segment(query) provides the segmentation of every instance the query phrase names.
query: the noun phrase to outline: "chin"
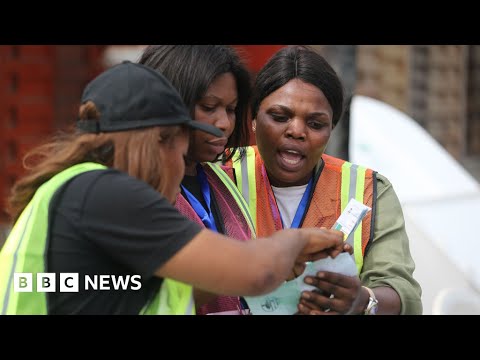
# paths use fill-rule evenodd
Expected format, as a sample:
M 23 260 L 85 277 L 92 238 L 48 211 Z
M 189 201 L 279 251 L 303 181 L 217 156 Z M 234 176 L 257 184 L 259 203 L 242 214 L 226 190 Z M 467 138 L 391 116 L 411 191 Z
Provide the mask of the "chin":
M 202 159 L 197 162 L 199 162 L 203 163 L 204 162 L 215 162 L 218 157 L 221 154 L 215 155 L 217 154 L 209 154 L 209 156 L 202 157 Z

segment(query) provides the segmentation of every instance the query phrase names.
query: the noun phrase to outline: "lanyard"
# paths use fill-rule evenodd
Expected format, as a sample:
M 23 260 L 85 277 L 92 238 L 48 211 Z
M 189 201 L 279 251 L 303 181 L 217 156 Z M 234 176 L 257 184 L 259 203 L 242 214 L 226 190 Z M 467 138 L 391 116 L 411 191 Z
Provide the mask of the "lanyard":
M 305 212 L 306 212 L 306 207 L 307 205 L 310 192 L 313 185 L 313 176 L 312 176 L 309 181 L 306 189 L 303 195 L 298 207 L 291 225 L 291 228 L 298 228 Z M 282 223 L 283 225 L 283 221 L 282 219 Z
M 314 176 L 312 176 L 309 181 L 306 189 L 303 195 L 298 207 L 291 225 L 291 228 L 298 228 L 303 217 L 305 213 L 308 202 L 309 197 L 313 184 L 313 180 Z M 283 220 L 276 204 L 275 197 L 270 187 L 269 192 L 267 188 L 267 194 L 271 194 L 269 198 L 272 214 L 276 219 L 276 215 L 278 215 L 282 224 L 282 228 L 284 228 Z M 265 180 L 268 180 L 268 177 L 265 171 L 265 167 L 262 167 L 262 174 Z M 269 181 L 267 185 L 269 187 Z M 267 184 L 267 181 L 264 182 Z
M 207 206 L 206 210 L 199 200 L 182 185 L 181 186 L 185 193 L 189 202 L 206 227 L 217 232 L 218 232 L 213 215 L 211 210 L 211 206 L 210 187 L 208 183 L 206 175 L 203 169 L 200 164 L 197 167 L 197 177 L 199 181 L 201 187 L 201 191 Z

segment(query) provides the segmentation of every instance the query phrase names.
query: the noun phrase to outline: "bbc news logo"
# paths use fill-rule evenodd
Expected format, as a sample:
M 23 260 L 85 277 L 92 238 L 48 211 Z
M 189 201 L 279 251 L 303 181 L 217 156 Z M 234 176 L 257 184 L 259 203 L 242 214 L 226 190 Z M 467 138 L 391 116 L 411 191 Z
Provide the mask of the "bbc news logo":
M 96 290 L 100 291 L 119 290 L 141 290 L 141 275 L 128 275 L 124 276 L 114 275 L 85 275 L 82 290 Z M 79 292 L 79 273 L 59 273 L 58 288 L 57 285 L 57 278 L 56 273 L 36 273 L 36 292 Z M 34 277 L 32 273 L 14 273 L 14 292 L 32 292 L 34 288 L 33 281 Z

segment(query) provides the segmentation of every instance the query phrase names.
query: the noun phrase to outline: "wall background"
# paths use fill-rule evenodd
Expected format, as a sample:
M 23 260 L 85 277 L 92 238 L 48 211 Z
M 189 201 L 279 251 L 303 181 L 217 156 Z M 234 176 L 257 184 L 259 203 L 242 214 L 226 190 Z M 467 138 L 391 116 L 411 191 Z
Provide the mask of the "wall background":
M 313 45 L 327 58 L 343 80 L 348 97 L 354 94 L 366 95 L 389 103 L 416 119 L 445 149 L 466 167 L 480 181 L 480 45 Z M 124 59 L 136 60 L 143 45 L 10 45 L 0 47 L 0 247 L 8 228 L 8 218 L 5 211 L 5 201 L 12 185 L 22 173 L 22 158 L 26 151 L 57 131 L 69 127 L 74 123 L 82 90 L 90 80 L 105 68 Z M 245 58 L 250 69 L 254 75 L 273 53 L 285 45 L 235 45 Z M 335 130 L 327 152 L 348 159 L 348 115 Z

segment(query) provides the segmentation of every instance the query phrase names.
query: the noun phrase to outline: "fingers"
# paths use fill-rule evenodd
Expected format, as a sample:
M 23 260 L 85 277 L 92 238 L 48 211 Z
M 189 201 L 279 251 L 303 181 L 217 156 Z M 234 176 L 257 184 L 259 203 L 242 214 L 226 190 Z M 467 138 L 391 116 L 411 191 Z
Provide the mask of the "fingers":
M 293 277 L 292 278 L 292 279 L 295 278 L 299 276 L 304 273 L 306 266 L 304 261 L 296 263 L 292 270 Z
M 300 255 L 298 259 L 296 260 L 299 262 L 313 261 L 325 258 L 329 256 L 333 258 L 334 258 L 338 255 L 343 252 L 348 252 L 351 256 L 353 253 L 353 247 L 350 245 L 345 243 L 344 242 L 343 247 L 341 250 L 337 248 L 326 249 L 315 253 L 304 254 Z
M 336 299 L 332 298 L 312 292 L 307 291 L 302 293 L 302 296 L 299 303 L 297 307 L 300 314 L 307 315 L 337 315 L 341 313 L 336 310 L 339 306 Z
M 322 288 L 326 286 L 345 288 L 355 288 L 360 286 L 360 279 L 356 276 L 349 276 L 334 272 L 320 271 L 314 276 L 308 276 L 305 278 L 305 282 L 310 285 L 317 287 L 323 286 L 321 289 L 328 292 L 328 289 Z
M 335 247 L 331 249 L 327 250 L 328 255 L 332 258 L 336 258 L 339 254 L 343 252 L 343 246 L 339 247 Z
M 343 252 L 348 252 L 351 256 L 353 253 L 353 247 L 349 244 L 345 243 L 343 248 Z
M 329 253 L 337 254 L 343 251 L 343 235 L 340 231 L 334 230 L 314 228 L 304 228 L 300 230 L 308 237 L 308 242 L 304 249 L 302 253 L 305 254 L 313 254 L 328 250 Z
M 299 303 L 298 306 L 298 315 L 339 315 L 339 313 L 334 311 L 315 310 L 313 309 L 308 308 L 308 307 L 301 303 Z
M 316 277 L 309 276 L 305 277 L 305 283 L 315 286 L 320 291 L 306 292 L 302 294 L 302 300 L 306 300 L 301 303 L 313 310 L 320 310 L 329 309 L 336 312 L 344 314 L 349 313 L 358 295 L 361 288 L 360 280 L 355 276 L 351 277 L 336 273 L 328 272 L 319 272 Z M 332 300 L 328 295 L 332 294 Z
M 317 310 L 317 307 L 305 300 L 301 298 L 300 297 L 299 303 L 297 306 L 299 313 L 305 315 L 309 315 L 311 311 L 316 310 Z
M 341 253 L 344 252 L 345 245 L 344 240 L 344 235 L 342 232 L 335 230 L 325 230 L 331 232 L 332 236 L 336 236 L 334 237 L 340 242 L 335 244 L 335 245 L 330 248 L 326 249 L 327 255 L 333 258 L 334 258 Z
M 303 254 L 298 257 L 296 261 L 299 263 L 311 262 L 325 258 L 327 258 L 329 255 L 330 254 L 326 251 L 322 251 L 318 252 L 309 254 Z
M 346 314 L 350 307 L 346 302 L 339 298 L 332 296 L 328 296 L 314 292 L 307 291 L 303 293 L 298 307 L 302 313 L 312 314 L 321 313 L 342 314 Z

